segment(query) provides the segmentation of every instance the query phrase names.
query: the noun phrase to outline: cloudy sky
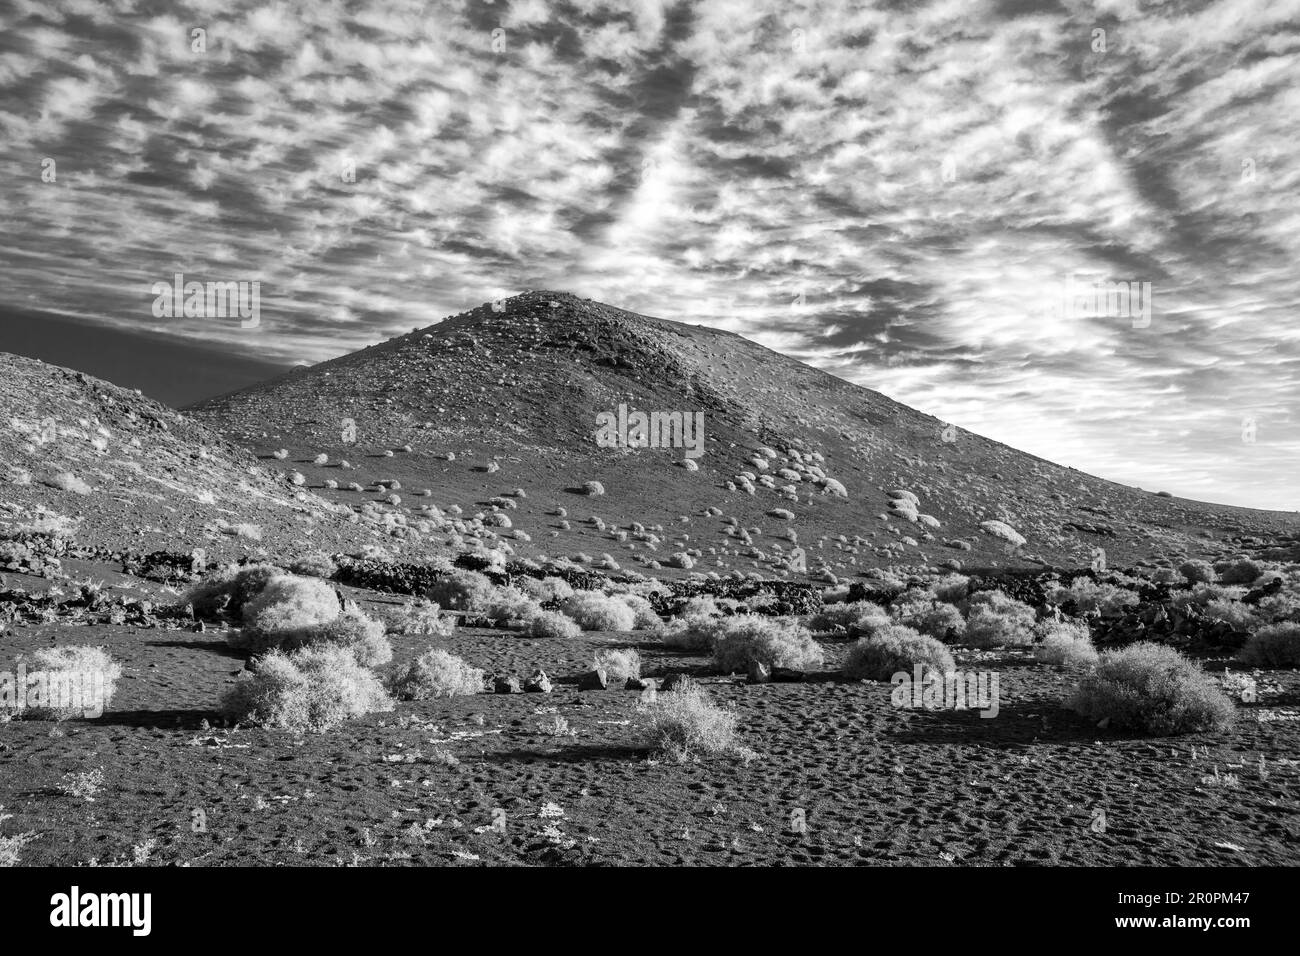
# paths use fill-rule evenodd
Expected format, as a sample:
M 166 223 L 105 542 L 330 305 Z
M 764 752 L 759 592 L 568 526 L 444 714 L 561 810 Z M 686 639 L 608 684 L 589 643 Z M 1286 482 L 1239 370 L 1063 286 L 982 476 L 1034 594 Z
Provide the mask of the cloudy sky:
M 0 27 L 0 306 L 84 317 L 107 328 L 174 335 L 275 362 L 319 361 L 524 288 L 560 288 L 658 316 L 731 329 L 961 426 L 1105 477 L 1211 501 L 1300 509 L 1300 0 L 1033 2 L 817 2 L 710 0 L 247 3 L 235 0 L 4 0 Z M 192 281 L 260 281 L 261 325 L 246 330 L 236 318 L 155 317 L 153 285 L 179 272 Z M 1134 299 L 1106 299 L 1099 310 L 1065 291 L 1133 282 Z

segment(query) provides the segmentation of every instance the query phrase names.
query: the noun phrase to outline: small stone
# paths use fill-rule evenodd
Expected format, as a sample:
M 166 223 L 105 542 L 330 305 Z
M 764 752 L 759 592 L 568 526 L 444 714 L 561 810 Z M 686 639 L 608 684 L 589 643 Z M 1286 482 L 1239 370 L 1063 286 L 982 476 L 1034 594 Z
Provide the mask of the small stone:
M 521 686 L 518 678 L 513 675 L 506 677 L 499 676 L 494 679 L 494 692 L 498 694 L 512 694 L 521 692 Z
M 530 677 L 526 679 L 523 685 L 524 692 L 533 693 L 550 693 L 553 688 L 552 682 L 542 669 L 538 668 Z

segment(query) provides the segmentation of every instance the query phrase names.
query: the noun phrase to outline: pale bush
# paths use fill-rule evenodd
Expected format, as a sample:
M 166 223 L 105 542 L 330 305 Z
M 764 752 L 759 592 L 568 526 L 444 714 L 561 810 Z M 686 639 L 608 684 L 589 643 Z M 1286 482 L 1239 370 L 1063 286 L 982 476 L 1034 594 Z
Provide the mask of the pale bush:
M 795 619 L 765 617 L 754 615 L 738 615 L 722 620 L 712 648 L 715 665 L 723 671 L 747 670 L 753 664 L 802 670 L 823 666 L 824 650 L 812 637 L 810 632 Z
M 951 654 L 943 644 L 935 638 L 923 635 L 911 628 L 899 624 L 881 628 L 872 636 L 859 639 L 849 650 L 842 668 L 844 675 L 855 679 L 890 680 L 895 673 L 905 672 L 911 675 L 917 664 L 941 674 L 946 674 L 955 670 L 955 664 Z
M 721 630 L 722 618 L 711 618 L 704 616 L 695 616 L 688 618 L 673 618 L 666 622 L 661 622 L 652 629 L 652 637 L 659 640 L 667 647 L 694 652 L 711 650 L 714 642 Z
M 401 672 L 392 682 L 394 694 L 402 700 L 421 700 L 478 694 L 483 691 L 485 674 L 483 670 L 470 665 L 462 659 L 442 649 L 433 649 L 412 661 L 405 671 Z
M 605 494 L 605 490 L 602 484 L 598 481 L 586 481 L 582 486 L 584 493 L 589 496 L 600 496 Z
M 646 733 L 648 743 L 654 749 L 680 762 L 698 754 L 709 756 L 738 752 L 735 714 L 714 704 L 702 687 L 692 683 L 677 691 L 661 694 L 646 708 L 649 721 Z
M 953 604 L 956 604 L 965 599 L 968 593 L 969 585 L 969 577 L 956 573 L 942 576 L 931 585 L 931 589 L 938 600 Z
M 1189 584 L 1206 583 L 1213 583 L 1218 579 L 1213 566 L 1206 560 L 1194 559 L 1181 564 L 1179 571 Z
M 1232 722 L 1235 712 L 1232 702 L 1199 667 L 1171 648 L 1147 642 L 1140 642 L 1118 650 L 1108 651 L 1101 655 L 1095 671 L 1086 675 L 1072 696 L 1072 706 L 1085 717 L 1095 721 L 1108 720 L 1112 728 L 1164 735 L 1225 729 Z
M 454 569 L 433 583 L 424 596 L 443 607 L 477 614 L 485 612 L 496 595 L 496 587 L 486 575 L 478 572 L 460 569 Z
M 1207 617 L 1228 624 L 1236 631 L 1250 630 L 1259 623 L 1255 611 L 1251 606 L 1239 602 L 1220 600 L 1213 600 L 1205 605 L 1205 613 Z
M 1024 646 L 1032 643 L 1036 616 L 1032 607 L 1010 597 L 1000 590 L 978 592 L 968 600 L 969 609 L 964 642 L 976 647 Z
M 236 683 L 223 698 L 223 711 L 234 719 L 298 733 L 327 731 L 348 719 L 369 713 L 393 710 L 393 703 L 376 676 L 358 662 L 355 656 L 345 648 L 329 645 L 300 648 L 290 653 L 274 650 L 260 659 L 255 672 Z
M 811 616 L 807 624 L 813 631 L 828 631 L 838 627 L 845 627 L 850 634 L 867 632 L 878 627 L 887 626 L 890 622 L 889 614 L 879 605 L 870 601 L 862 601 L 840 603 L 823 606 L 821 610 Z
M 698 618 L 721 617 L 724 612 L 712 595 L 700 595 L 689 598 L 676 612 L 675 616 L 685 619 Z
M 594 654 L 594 667 L 605 671 L 609 682 L 623 682 L 630 678 L 639 678 L 641 674 L 642 662 L 638 651 L 630 648 L 622 649 L 601 649 Z
M 281 574 L 268 580 L 260 592 L 245 604 L 242 610 L 242 618 L 246 626 L 254 631 L 267 634 L 311 628 L 331 621 L 339 615 L 341 608 L 337 594 L 331 586 L 320 579 Z
M 323 552 L 314 552 L 298 559 L 289 565 L 289 569 L 293 574 L 323 579 L 330 579 L 337 571 L 337 566 L 332 556 Z
M 660 619 L 649 600 L 638 594 L 625 593 L 617 595 L 618 599 L 622 601 L 633 610 L 635 616 L 633 629 L 643 629 L 656 627 L 660 623 Z
M 540 603 L 560 602 L 572 596 L 575 590 L 563 578 L 548 576 L 541 579 L 529 577 L 516 578 L 515 585 L 527 595 Z
M 892 606 L 891 611 L 894 621 L 951 644 L 960 641 L 966 630 L 966 623 L 959 610 L 951 604 L 936 600 L 928 593 L 922 592 Z
M 1091 665 L 1097 661 L 1098 654 L 1091 641 L 1088 627 L 1080 622 L 1062 622 L 1051 624 L 1045 628 L 1042 641 L 1035 649 L 1036 658 L 1041 662 L 1058 665 L 1077 666 Z
M 402 605 L 395 611 L 388 612 L 385 619 L 388 630 L 393 633 L 404 635 L 418 635 L 449 636 L 454 631 L 455 623 L 454 618 L 443 614 L 439 605 L 426 599 L 417 598 L 412 601 Z
M 628 631 L 633 629 L 636 622 L 636 613 L 627 604 L 615 597 L 608 596 L 598 591 L 577 591 L 562 603 L 561 610 L 585 630 L 604 631 Z
M 1271 669 L 1300 667 L 1300 624 L 1288 622 L 1265 626 L 1252 634 L 1240 652 L 1240 658 L 1251 666 Z
M 542 611 L 528 621 L 526 632 L 528 636 L 547 639 L 571 639 L 579 637 L 583 630 L 573 621 L 562 613 L 551 611 Z
M 385 624 L 367 617 L 354 603 L 349 603 L 332 619 L 322 623 L 267 629 L 247 627 L 231 635 L 229 642 L 232 646 L 258 653 L 273 649 L 288 651 L 304 647 L 320 645 L 332 645 L 352 652 L 362 666 L 377 666 L 391 661 L 393 653 L 392 647 L 386 636 Z
M 1058 585 L 1050 590 L 1047 595 L 1047 602 L 1058 606 L 1072 600 L 1081 614 L 1096 612 L 1108 616 L 1120 613 L 1126 607 L 1134 606 L 1139 603 L 1139 597 L 1135 592 L 1107 583 L 1098 583 L 1086 576 L 1080 576 L 1073 579 L 1069 586 Z
M 1263 574 L 1263 568 L 1255 561 L 1248 559 L 1238 559 L 1218 562 L 1213 566 L 1218 575 L 1220 583 L 1227 585 L 1250 585 Z
M 122 676 L 122 666 L 102 647 L 79 645 L 42 648 L 34 652 L 27 670 L 29 679 L 36 671 L 48 674 L 49 699 L 36 706 L 26 707 L 19 715 L 33 719 L 66 719 L 107 707 L 116 692 L 117 682 Z
M 517 621 L 528 621 L 542 612 L 540 605 L 522 591 L 514 587 L 504 586 L 496 589 L 483 613 L 487 617 L 494 620 Z
M 237 618 L 242 617 L 244 605 L 262 591 L 270 580 L 284 574 L 282 570 L 270 564 L 256 564 L 241 567 L 236 565 L 224 566 L 190 587 L 182 596 L 179 603 L 192 605 L 196 614 L 209 615 L 224 610 Z

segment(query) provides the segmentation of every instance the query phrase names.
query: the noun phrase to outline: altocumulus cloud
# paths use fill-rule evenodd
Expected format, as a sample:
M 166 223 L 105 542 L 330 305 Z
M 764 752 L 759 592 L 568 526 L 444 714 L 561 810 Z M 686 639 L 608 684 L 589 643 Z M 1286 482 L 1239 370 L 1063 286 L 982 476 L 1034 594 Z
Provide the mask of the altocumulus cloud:
M 12 305 L 83 315 L 110 326 L 153 328 L 287 361 L 320 360 L 523 288 L 559 287 L 653 314 L 732 329 L 977 432 L 1108 477 L 1223 502 L 1294 509 L 1300 390 L 1300 162 L 1293 148 L 1300 122 L 1300 1 L 1076 2 L 789 3 L 775 0 L 245 3 L 209 0 L 15 0 L 0 10 L 1 295 Z M 196 279 L 261 281 L 261 327 L 216 319 L 154 319 L 150 286 L 179 272 Z M 1150 324 L 1057 309 L 1069 279 L 1151 282 Z

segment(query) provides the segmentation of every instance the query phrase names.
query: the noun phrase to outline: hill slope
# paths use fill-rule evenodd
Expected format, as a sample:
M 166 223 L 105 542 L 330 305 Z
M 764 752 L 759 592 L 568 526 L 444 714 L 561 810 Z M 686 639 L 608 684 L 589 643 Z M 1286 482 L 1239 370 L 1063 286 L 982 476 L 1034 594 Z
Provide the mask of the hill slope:
M 142 551 L 204 549 L 211 556 L 248 552 L 264 546 L 273 551 L 298 550 L 318 537 L 321 549 L 345 544 L 356 532 L 344 510 L 290 484 L 280 471 L 263 468 L 251 455 L 200 424 L 151 399 L 84 374 L 24 357 L 0 354 L 0 532 L 61 528 L 74 533 L 79 545 Z
M 404 490 L 395 509 L 416 516 L 411 505 L 459 506 L 494 523 L 493 509 L 507 515 L 494 532 L 468 528 L 470 539 L 491 540 L 507 524 L 528 534 L 509 541 L 518 554 L 609 556 L 626 567 L 690 549 L 697 570 L 779 571 L 788 565 L 792 528 L 812 570 L 820 564 L 842 576 L 871 566 L 1089 564 L 1103 548 L 1110 564 L 1227 553 L 1296 536 L 1297 516 L 1165 498 L 1064 468 L 970 433 L 726 332 L 649 318 L 562 293 L 534 292 L 482 307 L 364 350 L 192 407 L 192 415 L 265 453 L 284 446 L 317 489 L 328 479 L 367 486 L 367 492 L 321 491 L 343 502 L 379 501 L 389 493 L 369 483 L 396 479 Z M 696 471 L 683 467 L 684 449 L 599 447 L 597 415 L 616 412 L 620 404 L 647 412 L 702 413 L 707 439 Z M 351 459 L 350 473 L 309 464 L 318 453 Z M 466 528 L 443 525 L 433 542 L 464 544 Z M 901 489 L 916 496 L 919 521 L 888 494 Z M 1015 548 L 989 522 L 1001 522 L 1027 540 Z M 579 487 L 588 480 L 603 483 L 605 495 L 584 498 Z M 664 530 L 619 535 L 634 522 Z M 723 518 L 759 532 L 728 531 Z M 568 508 L 568 528 L 553 511 Z M 412 499 L 413 487 L 433 494 Z

